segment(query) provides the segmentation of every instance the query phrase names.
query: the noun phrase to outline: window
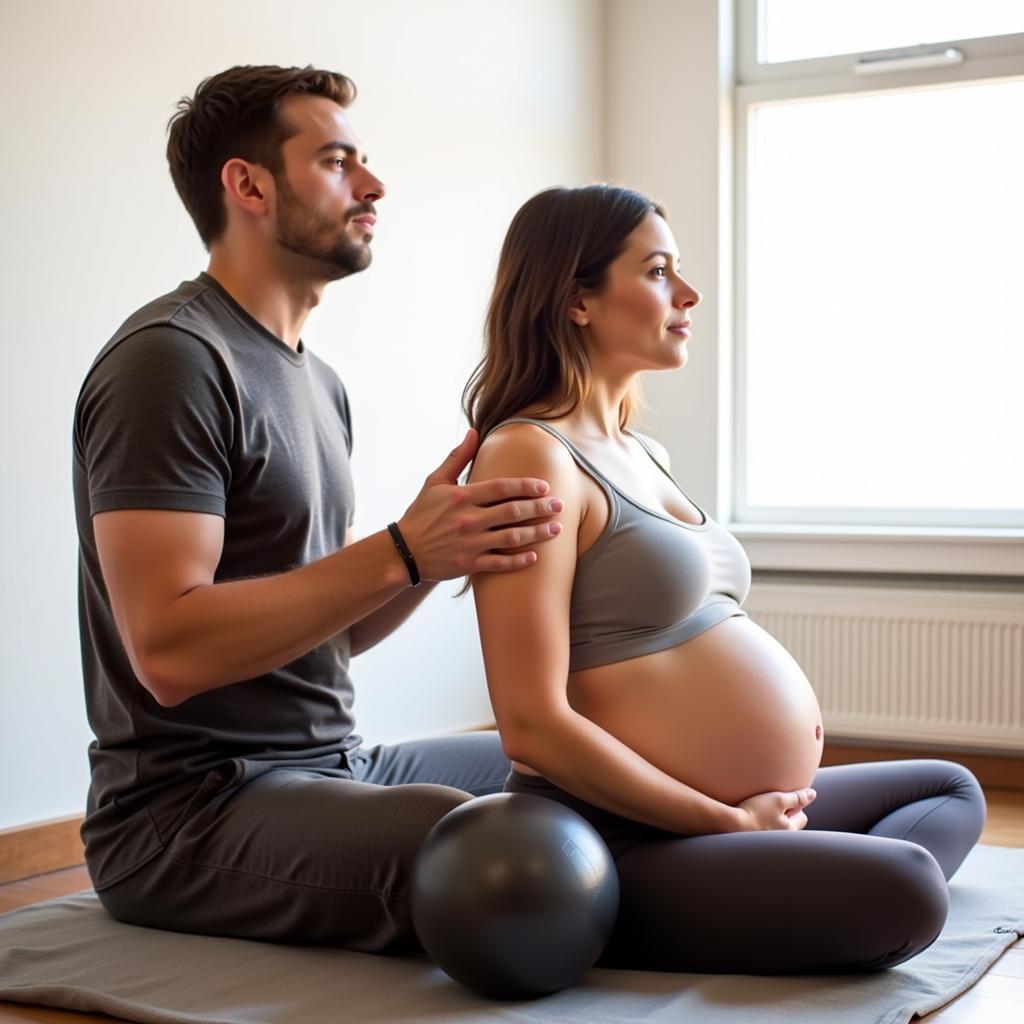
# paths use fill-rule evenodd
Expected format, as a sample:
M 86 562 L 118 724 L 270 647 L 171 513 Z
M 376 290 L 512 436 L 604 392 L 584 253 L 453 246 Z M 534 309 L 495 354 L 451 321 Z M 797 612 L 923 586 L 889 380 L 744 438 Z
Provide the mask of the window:
M 1024 3 L 900 0 L 740 0 L 737 123 L 737 316 L 734 523 L 779 527 L 1016 532 L 1024 527 L 1024 240 Z
M 919 45 L 934 44 L 949 40 L 996 36 L 1024 32 L 1024 6 L 1018 0 L 844 0 L 762 0 L 758 30 L 758 55 L 761 63 L 774 63 Z

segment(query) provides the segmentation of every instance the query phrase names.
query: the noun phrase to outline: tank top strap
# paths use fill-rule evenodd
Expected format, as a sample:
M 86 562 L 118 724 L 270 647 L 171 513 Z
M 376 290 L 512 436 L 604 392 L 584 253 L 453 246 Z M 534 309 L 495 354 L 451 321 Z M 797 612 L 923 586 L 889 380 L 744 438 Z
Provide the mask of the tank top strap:
M 706 512 L 688 497 L 671 473 L 660 460 L 642 435 L 628 429 L 624 429 L 624 433 L 636 440 L 663 474 L 672 484 L 675 490 L 701 514 L 702 520 L 701 525 L 707 525 L 709 518 Z M 699 524 L 687 524 L 683 525 L 695 526 Z
M 606 494 L 613 508 L 618 504 L 616 488 L 608 479 L 582 452 L 570 439 L 543 420 L 526 417 L 511 417 L 496 425 L 489 433 L 510 424 L 525 423 L 539 427 L 562 443 L 582 470 L 596 480 Z
M 629 429 L 624 428 L 623 432 L 636 440 L 663 474 L 678 488 L 678 485 L 672 475 L 661 462 L 656 455 L 654 451 L 644 438 L 643 436 Z

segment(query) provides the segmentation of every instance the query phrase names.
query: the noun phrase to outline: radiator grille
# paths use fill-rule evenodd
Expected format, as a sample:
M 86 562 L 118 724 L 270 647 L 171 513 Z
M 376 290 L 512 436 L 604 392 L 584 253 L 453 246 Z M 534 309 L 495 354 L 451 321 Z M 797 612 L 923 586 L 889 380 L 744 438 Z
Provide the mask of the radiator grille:
M 1024 593 L 755 582 L 745 608 L 752 619 L 778 639 L 800 664 L 818 695 L 827 734 L 863 740 L 920 741 L 1024 753 Z

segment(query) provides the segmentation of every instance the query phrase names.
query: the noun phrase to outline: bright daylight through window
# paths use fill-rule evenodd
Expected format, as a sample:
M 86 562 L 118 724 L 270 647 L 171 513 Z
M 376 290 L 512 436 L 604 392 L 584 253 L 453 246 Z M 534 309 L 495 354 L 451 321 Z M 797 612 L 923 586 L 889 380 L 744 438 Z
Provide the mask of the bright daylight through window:
M 1020 527 L 1024 525 L 1024 322 L 1021 313 L 1024 235 L 1024 77 L 989 73 L 969 56 L 956 71 L 875 75 L 870 83 L 850 70 L 819 77 L 806 61 L 790 82 L 748 83 L 739 89 L 740 198 L 736 519 L 751 523 Z M 756 23 L 762 63 L 906 47 L 909 54 L 938 50 L 985 33 L 1024 32 L 1024 3 L 763 0 Z
M 761 19 L 762 28 L 761 51 L 764 62 L 782 62 L 842 54 L 935 43 L 944 41 L 1024 32 L 1024 4 L 1019 0 L 763 0 Z

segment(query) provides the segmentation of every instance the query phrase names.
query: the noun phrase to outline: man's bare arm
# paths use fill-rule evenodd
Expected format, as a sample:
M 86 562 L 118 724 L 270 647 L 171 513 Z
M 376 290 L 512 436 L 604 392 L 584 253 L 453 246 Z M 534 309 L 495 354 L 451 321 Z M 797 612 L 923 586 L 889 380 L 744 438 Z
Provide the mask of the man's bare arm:
M 386 529 L 309 565 L 268 577 L 213 583 L 223 546 L 223 519 L 210 514 L 159 510 L 121 510 L 99 513 L 92 519 L 101 567 L 117 626 L 136 675 L 159 702 L 170 707 L 202 692 L 253 677 L 282 666 L 374 612 L 409 586 L 409 575 Z M 503 550 L 542 542 L 559 531 L 547 498 L 538 497 L 548 486 L 533 479 L 501 480 L 461 488 L 453 483 L 476 450 L 476 435 L 472 432 L 427 481 L 399 524 L 425 580 L 448 579 L 473 571 L 512 571 L 534 561 L 536 553 L 501 554 Z M 501 527 L 502 522 L 517 523 L 543 517 L 537 525 Z
M 223 542 L 223 519 L 209 514 L 158 510 L 122 510 L 97 514 L 93 520 L 101 567 L 117 626 L 136 676 L 161 705 L 173 706 L 198 693 L 259 675 L 291 661 L 374 610 L 408 585 L 408 576 L 385 531 L 315 563 L 275 576 L 213 583 Z
M 370 649 L 398 629 L 413 613 L 436 586 L 436 581 L 424 581 L 419 587 L 407 589 L 350 627 L 350 652 L 353 657 Z M 356 539 L 350 532 L 344 545 L 348 547 L 355 543 Z

